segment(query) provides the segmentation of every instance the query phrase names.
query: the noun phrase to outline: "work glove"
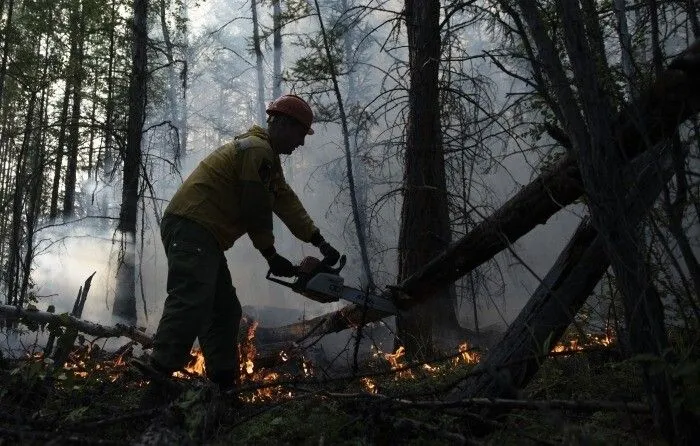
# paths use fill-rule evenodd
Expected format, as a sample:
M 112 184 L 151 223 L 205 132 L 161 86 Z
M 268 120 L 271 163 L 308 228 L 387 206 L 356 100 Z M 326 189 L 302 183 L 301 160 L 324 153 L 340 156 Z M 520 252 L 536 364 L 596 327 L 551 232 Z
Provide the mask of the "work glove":
M 297 275 L 298 271 L 297 267 L 294 265 L 287 259 L 276 252 L 270 254 L 265 256 L 269 266 L 270 271 L 273 275 L 283 277 L 292 277 Z
M 333 247 L 327 242 L 324 242 L 318 247 L 320 252 L 324 256 L 323 261 L 327 265 L 331 266 L 337 263 L 340 257 L 340 253 Z
M 337 263 L 340 257 L 340 253 L 333 247 L 321 236 L 320 232 L 315 232 L 311 239 L 311 243 L 318 248 L 320 252 L 323 256 L 323 262 L 327 265 L 331 266 Z

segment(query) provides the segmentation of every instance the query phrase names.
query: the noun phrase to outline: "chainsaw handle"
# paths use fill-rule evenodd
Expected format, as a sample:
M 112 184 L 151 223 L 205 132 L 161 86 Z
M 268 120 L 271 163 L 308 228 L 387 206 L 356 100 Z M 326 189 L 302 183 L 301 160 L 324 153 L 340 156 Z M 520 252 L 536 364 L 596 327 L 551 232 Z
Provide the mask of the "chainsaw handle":
M 268 270 L 267 274 L 266 275 L 266 279 L 287 287 L 291 289 L 295 289 L 295 287 L 296 281 L 287 281 L 279 278 L 273 275 L 271 270 Z

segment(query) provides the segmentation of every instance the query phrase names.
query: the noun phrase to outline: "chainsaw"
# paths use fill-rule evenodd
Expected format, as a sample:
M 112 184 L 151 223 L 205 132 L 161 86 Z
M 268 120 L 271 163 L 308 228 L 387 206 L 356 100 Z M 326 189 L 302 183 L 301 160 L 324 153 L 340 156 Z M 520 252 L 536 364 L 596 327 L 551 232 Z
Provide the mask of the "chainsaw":
M 296 280 L 288 281 L 275 277 L 268 271 L 266 279 L 287 287 L 300 294 L 317 302 L 326 303 L 336 302 L 342 299 L 367 308 L 391 314 L 397 314 L 397 308 L 389 297 L 371 294 L 362 290 L 350 287 L 344 285 L 344 279 L 339 274 L 347 262 L 345 254 L 340 257 L 338 267 L 333 267 L 316 258 L 311 256 L 304 258 L 297 268 Z

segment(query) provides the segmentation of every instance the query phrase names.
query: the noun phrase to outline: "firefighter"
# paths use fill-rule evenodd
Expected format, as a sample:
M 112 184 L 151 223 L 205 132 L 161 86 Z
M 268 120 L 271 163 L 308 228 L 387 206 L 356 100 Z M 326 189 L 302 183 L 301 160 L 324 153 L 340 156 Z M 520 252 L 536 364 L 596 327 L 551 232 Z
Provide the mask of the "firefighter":
M 168 260 L 167 295 L 162 315 L 154 338 L 153 353 L 147 361 L 138 362 L 138 368 L 167 377 L 186 364 L 193 343 L 197 337 L 204 355 L 208 378 L 224 392 L 234 387 L 240 374 L 237 341 L 239 326 L 242 313 L 224 253 L 241 236 L 247 233 L 253 244 L 266 260 L 273 275 L 288 277 L 295 276 L 296 267 L 275 250 L 273 231 L 273 211 L 296 237 L 317 247 L 327 264 L 336 264 L 341 254 L 326 241 L 283 176 L 279 154 L 290 155 L 298 147 L 304 145 L 305 137 L 314 133 L 311 127 L 313 116 L 310 106 L 301 97 L 289 94 L 277 98 L 267 107 L 268 129 L 254 126 L 205 158 L 178 189 L 166 209 L 161 224 L 161 236 Z

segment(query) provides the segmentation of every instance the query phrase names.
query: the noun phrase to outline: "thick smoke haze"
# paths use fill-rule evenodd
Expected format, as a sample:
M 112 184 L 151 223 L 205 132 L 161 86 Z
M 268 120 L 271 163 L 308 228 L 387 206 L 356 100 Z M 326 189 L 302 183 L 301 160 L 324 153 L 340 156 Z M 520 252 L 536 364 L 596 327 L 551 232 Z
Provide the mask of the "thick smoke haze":
M 206 155 L 254 123 L 255 97 L 255 80 L 251 62 L 238 56 L 247 55 L 246 40 L 250 32 L 249 5 L 229 2 L 209 1 L 187 10 L 192 23 L 188 40 L 200 49 L 191 64 L 188 96 L 189 124 L 188 152 L 178 176 L 167 166 L 157 167 L 149 174 L 155 196 L 147 198 L 137 237 L 138 281 L 136 289 L 139 324 L 152 333 L 160 316 L 165 296 L 167 265 L 158 229 L 158 219 L 179 184 Z M 44 230 L 41 237 L 58 242 L 44 248 L 38 257 L 33 275 L 40 298 L 40 310 L 53 303 L 59 311 L 70 311 L 79 288 L 92 272 L 96 272 L 83 317 L 101 323 L 113 323 L 111 314 L 118 245 L 114 240 L 114 222 L 88 220 Z M 305 145 L 283 161 L 288 180 L 327 239 L 350 259 L 343 275 L 348 285 L 360 284 L 361 268 L 351 222 L 346 190 L 341 189 L 345 170 L 341 128 L 334 124 L 315 124 L 316 134 L 307 138 Z M 275 307 L 289 320 L 277 319 L 278 323 L 292 322 L 301 317 L 309 318 L 338 309 L 345 303 L 324 304 L 316 303 L 265 280 L 267 264 L 245 235 L 226 255 L 234 284 L 243 307 Z M 503 325 L 514 318 L 538 285 L 538 280 L 507 251 L 496 257 L 503 281 L 497 293 L 479 300 L 481 325 Z M 580 212 L 572 208 L 558 214 L 513 245 L 512 250 L 540 277 L 544 276 L 580 219 Z M 532 179 L 539 155 L 535 153 L 512 155 L 510 147 L 500 147 L 492 153 L 496 166 L 479 173 L 492 208 L 496 208 Z M 382 206 L 375 216 L 377 223 L 370 230 L 381 246 L 370 253 L 373 265 L 379 265 L 378 286 L 395 283 L 396 251 L 400 220 L 399 201 Z M 295 241 L 288 230 L 276 218 L 277 249 L 294 262 L 308 255 L 320 256 L 315 247 Z M 118 215 L 120 195 L 117 189 L 120 182 L 113 180 L 110 186 L 83 183 L 84 196 L 99 188 L 98 202 L 114 216 Z M 144 139 L 144 153 L 152 158 L 168 156 L 167 138 L 150 131 Z M 392 160 L 381 170 L 387 183 L 400 181 L 402 170 L 398 160 Z M 503 76 L 487 73 L 495 82 L 496 96 L 501 100 L 512 87 Z M 283 65 L 293 62 L 301 52 L 285 40 Z M 468 44 L 476 51 L 490 47 L 488 33 L 482 33 Z M 463 305 L 458 318 L 465 327 L 472 328 L 473 322 L 470 305 Z M 302 29 L 313 30 L 318 25 L 307 19 L 304 23 L 291 26 L 287 31 L 291 36 Z M 147 124 L 161 122 L 166 112 L 150 111 Z M 271 51 L 266 51 L 265 72 L 271 73 Z M 149 31 L 152 38 L 159 38 L 159 29 L 155 27 Z

